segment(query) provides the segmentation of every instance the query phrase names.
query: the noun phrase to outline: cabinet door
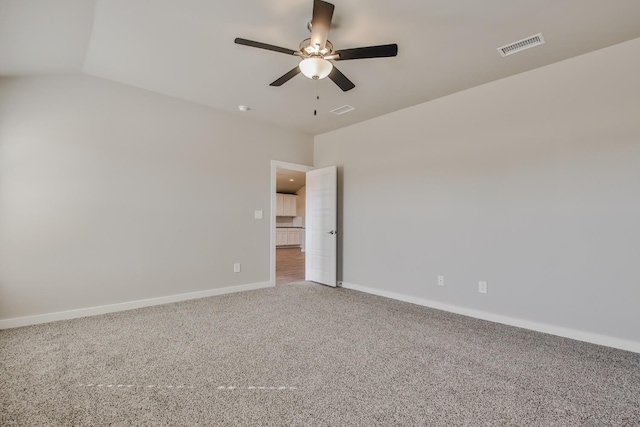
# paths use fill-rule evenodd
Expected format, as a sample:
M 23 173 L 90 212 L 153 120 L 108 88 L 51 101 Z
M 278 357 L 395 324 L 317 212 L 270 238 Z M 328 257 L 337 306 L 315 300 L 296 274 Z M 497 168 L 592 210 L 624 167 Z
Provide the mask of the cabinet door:
M 288 235 L 286 229 L 277 229 L 276 232 L 276 246 L 282 246 L 287 245 L 287 241 Z
M 284 195 L 280 194 L 276 194 L 276 216 L 283 216 L 285 215 L 284 210 Z
M 287 244 L 290 245 L 294 245 L 299 246 L 300 244 L 300 234 L 299 229 L 288 229 L 287 234 Z
M 284 211 L 283 215 L 286 216 L 290 216 L 292 217 L 296 216 L 297 200 L 297 196 L 293 195 L 285 195 L 284 198 Z

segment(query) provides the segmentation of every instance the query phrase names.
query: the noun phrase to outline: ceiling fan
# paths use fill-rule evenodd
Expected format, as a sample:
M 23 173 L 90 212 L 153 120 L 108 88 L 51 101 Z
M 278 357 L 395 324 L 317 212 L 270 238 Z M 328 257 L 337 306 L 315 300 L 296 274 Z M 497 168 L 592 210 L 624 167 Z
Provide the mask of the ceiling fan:
M 311 32 L 311 37 L 302 41 L 297 51 L 272 45 L 241 38 L 234 39 L 236 44 L 259 48 L 301 57 L 302 59 L 299 65 L 270 84 L 272 86 L 280 86 L 301 72 L 310 79 L 318 80 L 328 77 L 344 91 L 352 90 L 356 85 L 336 68 L 330 60 L 336 61 L 371 58 L 392 57 L 397 55 L 398 48 L 397 44 L 391 44 L 339 50 L 333 50 L 333 45 L 328 39 L 334 8 L 333 4 L 320 0 L 314 0 L 312 19 L 308 26 Z

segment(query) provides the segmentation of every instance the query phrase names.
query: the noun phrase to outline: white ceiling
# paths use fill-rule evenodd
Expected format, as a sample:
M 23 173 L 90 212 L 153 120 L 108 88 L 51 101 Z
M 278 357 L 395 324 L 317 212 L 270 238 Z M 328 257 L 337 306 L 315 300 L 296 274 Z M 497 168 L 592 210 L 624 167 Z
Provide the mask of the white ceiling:
M 306 25 L 311 16 L 312 0 L 238 0 L 225 2 L 206 0 L 0 0 L 0 75 L 84 73 L 192 101 L 255 120 L 312 134 L 318 134 L 498 79 L 545 65 L 640 36 L 640 0 L 394 0 L 335 0 L 334 26 L 328 36 L 337 49 L 392 43 L 400 45 L 398 57 L 336 62 L 337 67 L 356 84 L 356 88 L 344 94 L 329 78 L 316 82 L 299 75 L 280 87 L 269 87 L 270 83 L 297 65 L 297 57 L 233 44 L 235 36 L 293 49 L 309 35 Z M 503 59 L 495 48 L 540 32 L 548 43 Z M 328 111 L 346 104 L 357 109 L 340 117 Z M 240 113 L 237 108 L 241 103 L 252 108 L 248 113 Z

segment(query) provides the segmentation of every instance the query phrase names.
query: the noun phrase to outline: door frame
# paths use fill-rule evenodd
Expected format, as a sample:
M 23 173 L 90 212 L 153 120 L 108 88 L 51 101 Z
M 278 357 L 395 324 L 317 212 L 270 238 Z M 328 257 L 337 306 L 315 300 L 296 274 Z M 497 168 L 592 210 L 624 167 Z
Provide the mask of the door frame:
M 270 284 L 275 287 L 276 283 L 276 201 L 277 179 L 277 170 L 280 169 L 293 170 L 301 172 L 309 172 L 315 168 L 312 166 L 287 162 L 275 160 L 271 160 L 270 211 Z

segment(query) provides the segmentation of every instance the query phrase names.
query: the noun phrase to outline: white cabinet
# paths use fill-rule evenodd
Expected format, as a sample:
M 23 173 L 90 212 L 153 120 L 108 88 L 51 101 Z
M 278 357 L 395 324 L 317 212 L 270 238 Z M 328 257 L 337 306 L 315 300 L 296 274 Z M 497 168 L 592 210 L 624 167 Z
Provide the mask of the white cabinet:
M 289 229 L 284 229 L 278 228 L 280 229 L 276 229 L 276 246 L 286 246 L 287 244 L 287 236 L 288 238 L 287 230 Z
M 297 228 L 276 228 L 276 246 L 301 246 L 301 229 Z
M 297 195 L 285 194 L 277 193 L 276 198 L 276 216 L 282 216 L 295 217 L 297 212 Z
M 284 199 L 283 194 L 277 194 L 276 197 L 276 216 L 283 216 L 284 208 Z
M 288 245 L 292 245 L 299 246 L 300 244 L 300 229 L 288 229 L 287 234 L 287 243 Z
M 297 204 L 297 196 L 293 195 L 284 195 L 284 203 L 283 216 L 289 216 L 294 217 L 296 216 Z

